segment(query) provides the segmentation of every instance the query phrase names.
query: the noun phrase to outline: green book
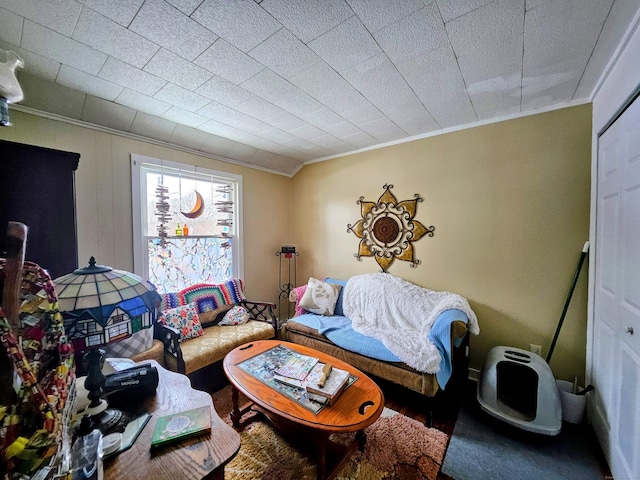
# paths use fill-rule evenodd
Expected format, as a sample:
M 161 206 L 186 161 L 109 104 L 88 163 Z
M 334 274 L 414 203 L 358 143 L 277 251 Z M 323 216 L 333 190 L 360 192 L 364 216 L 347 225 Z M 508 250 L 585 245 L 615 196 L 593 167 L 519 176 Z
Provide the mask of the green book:
M 210 406 L 203 406 L 189 410 L 175 413 L 159 417 L 156 423 L 154 433 L 151 442 L 152 449 L 166 444 L 199 435 L 211 431 Z

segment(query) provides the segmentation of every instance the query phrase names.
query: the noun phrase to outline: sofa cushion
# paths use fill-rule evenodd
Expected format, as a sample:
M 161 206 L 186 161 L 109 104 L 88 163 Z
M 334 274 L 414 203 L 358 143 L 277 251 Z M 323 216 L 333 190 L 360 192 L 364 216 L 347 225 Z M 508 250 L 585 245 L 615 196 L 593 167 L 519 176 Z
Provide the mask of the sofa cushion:
M 333 315 L 338 298 L 339 293 L 342 288 L 342 285 L 332 284 L 310 277 L 307 286 L 307 288 L 301 300 L 299 306 L 310 312 L 322 315 Z
M 271 339 L 276 335 L 272 325 L 263 321 L 251 320 L 244 325 L 232 326 L 212 326 L 205 329 L 206 334 L 200 337 L 194 338 L 180 344 L 180 346 L 185 364 L 185 373 L 189 374 L 193 372 L 223 359 L 228 352 L 237 347 L 248 342 L 264 339 Z M 177 365 L 174 357 L 167 355 L 166 361 L 168 368 L 177 371 Z

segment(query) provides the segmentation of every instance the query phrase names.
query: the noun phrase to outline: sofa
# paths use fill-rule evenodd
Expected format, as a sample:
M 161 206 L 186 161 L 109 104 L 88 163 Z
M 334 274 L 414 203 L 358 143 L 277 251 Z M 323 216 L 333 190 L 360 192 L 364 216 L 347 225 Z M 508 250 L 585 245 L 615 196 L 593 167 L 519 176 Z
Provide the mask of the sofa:
M 154 337 L 161 342 L 163 349 L 163 363 L 166 368 L 188 376 L 222 360 L 228 352 L 240 345 L 257 340 L 274 338 L 278 329 L 277 319 L 274 313 L 275 304 L 269 302 L 253 301 L 247 300 L 244 291 L 244 282 L 239 279 L 232 279 L 224 283 L 215 285 L 205 284 L 197 284 L 180 291 L 162 295 L 159 317 L 155 325 Z M 198 326 L 177 325 L 166 319 L 172 316 L 177 318 L 197 317 Z M 237 321 L 225 321 L 234 312 L 238 314 Z
M 333 312 L 321 314 L 309 312 L 301 305 L 309 284 L 294 288 L 291 292 L 289 300 L 296 303 L 295 316 L 287 320 L 282 327 L 282 335 L 285 340 L 311 347 L 347 362 L 364 372 L 373 376 L 410 389 L 430 399 L 434 397 L 439 390 L 444 389 L 451 383 L 466 380 L 468 373 L 468 348 L 470 327 L 477 334 L 477 321 L 472 311 L 465 307 L 447 309 L 436 315 L 430 330 L 441 354 L 439 360 L 440 364 L 437 372 L 429 373 L 417 370 L 401 360 L 380 341 L 354 331 L 352 320 L 345 315 L 344 297 L 353 278 L 348 280 L 324 279 L 325 283 L 340 285 Z M 390 292 L 386 295 L 405 295 L 408 282 L 399 279 L 400 292 Z M 373 282 L 379 282 L 383 277 L 377 275 L 391 275 L 387 274 L 372 274 Z M 417 312 L 416 317 L 425 317 L 424 312 Z M 409 284 L 410 289 L 422 289 L 415 285 Z M 471 326 L 469 316 L 474 321 Z M 429 412 L 432 403 L 428 402 Z

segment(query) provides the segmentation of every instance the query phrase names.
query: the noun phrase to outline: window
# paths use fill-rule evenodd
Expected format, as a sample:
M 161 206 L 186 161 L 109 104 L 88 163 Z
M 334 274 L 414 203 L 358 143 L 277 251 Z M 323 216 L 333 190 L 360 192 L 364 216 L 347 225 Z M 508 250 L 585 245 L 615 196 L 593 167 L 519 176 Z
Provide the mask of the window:
M 132 188 L 134 236 L 134 272 L 153 283 L 160 293 L 174 292 L 198 283 L 221 283 L 231 278 L 242 278 L 241 219 L 241 200 L 242 177 L 235 175 L 143 156 L 132 154 Z

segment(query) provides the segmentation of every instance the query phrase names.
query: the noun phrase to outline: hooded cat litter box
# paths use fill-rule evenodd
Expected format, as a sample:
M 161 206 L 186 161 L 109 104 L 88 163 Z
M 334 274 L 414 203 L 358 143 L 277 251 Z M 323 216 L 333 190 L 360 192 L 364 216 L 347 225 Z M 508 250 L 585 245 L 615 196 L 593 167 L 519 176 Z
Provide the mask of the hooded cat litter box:
M 562 413 L 560 397 L 554 376 L 548 364 L 538 355 L 528 351 L 512 347 L 498 346 L 490 350 L 479 380 L 477 394 L 478 401 L 482 409 L 487 413 L 509 424 L 527 431 L 547 435 L 556 435 L 560 433 L 562 425 Z

